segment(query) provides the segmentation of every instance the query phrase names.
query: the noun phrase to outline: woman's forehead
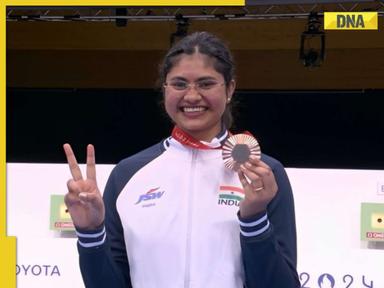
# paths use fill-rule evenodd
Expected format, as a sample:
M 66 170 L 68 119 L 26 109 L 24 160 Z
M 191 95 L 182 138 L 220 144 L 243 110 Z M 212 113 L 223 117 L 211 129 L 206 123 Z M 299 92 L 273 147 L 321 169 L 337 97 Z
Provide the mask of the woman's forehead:
M 221 75 L 215 68 L 214 62 L 215 58 L 209 56 L 204 54 L 198 53 L 192 54 L 181 54 L 178 58 L 173 64 L 171 69 L 170 69 L 168 74 L 182 73 L 193 72 L 198 72 L 211 73 L 216 74 L 216 73 Z
M 179 55 L 178 56 L 173 62 L 172 68 L 179 65 L 181 61 L 182 62 L 198 62 L 202 64 L 207 67 L 213 67 L 216 60 L 215 57 L 204 54 L 199 52 L 194 52 L 196 53 L 190 54 L 183 53 Z

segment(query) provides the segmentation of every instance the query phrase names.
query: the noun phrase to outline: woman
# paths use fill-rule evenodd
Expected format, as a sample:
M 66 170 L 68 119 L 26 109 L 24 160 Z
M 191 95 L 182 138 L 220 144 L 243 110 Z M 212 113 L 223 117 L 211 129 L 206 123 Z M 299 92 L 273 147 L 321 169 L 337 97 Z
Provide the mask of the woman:
M 227 137 L 231 121 L 229 106 L 235 89 L 234 68 L 231 54 L 221 40 L 206 32 L 199 32 L 187 36 L 169 50 L 160 69 L 160 80 L 163 84 L 164 104 L 167 113 L 176 126 L 170 138 L 120 162 L 112 171 L 102 197 L 97 187 L 94 149 L 92 145 L 87 146 L 87 176 L 83 178 L 70 146 L 65 143 L 64 148 L 73 178 L 68 181 L 68 191 L 65 201 L 77 230 L 81 272 L 86 287 L 133 287 L 154 288 L 191 287 L 238 288 L 242 287 L 269 288 L 295 288 L 300 287 L 296 270 L 296 238 L 293 199 L 289 181 L 281 164 L 269 156 L 262 155 L 261 160 L 252 158 L 235 172 L 224 167 L 220 148 Z

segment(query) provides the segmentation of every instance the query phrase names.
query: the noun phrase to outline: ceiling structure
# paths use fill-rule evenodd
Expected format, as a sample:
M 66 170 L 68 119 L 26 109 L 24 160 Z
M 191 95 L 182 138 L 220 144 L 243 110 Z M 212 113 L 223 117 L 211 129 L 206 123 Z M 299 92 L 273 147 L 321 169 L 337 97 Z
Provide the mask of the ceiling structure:
M 178 20 L 181 14 L 184 18 L 195 20 L 243 20 L 256 19 L 297 18 L 303 18 L 307 17 L 309 13 L 314 12 L 321 14 L 325 11 L 350 12 L 377 11 L 380 17 L 384 15 L 384 1 L 371 1 L 367 0 L 363 1 L 332 1 L 326 0 L 320 1 L 306 0 L 286 1 L 279 0 L 263 1 L 252 0 L 246 1 L 246 5 L 241 7 L 146 7 L 99 7 L 95 6 L 89 7 L 36 7 L 7 7 L 7 21 L 114 21 L 118 20 L 137 21 L 167 21 Z
M 384 16 L 384 1 L 319 1 L 299 0 L 285 1 L 281 0 L 261 1 L 248 1 L 245 7 L 59 7 L 7 7 L 7 86 L 12 87 L 151 88 L 157 80 L 157 65 L 170 45 L 170 37 L 176 30 L 179 22 L 188 21 L 188 32 L 199 31 L 209 31 L 225 39 L 234 54 L 237 65 L 238 89 L 245 89 L 384 89 L 384 17 L 379 17 L 379 29 L 375 31 L 326 31 L 326 58 L 321 67 L 312 71 L 305 68 L 299 58 L 300 36 L 306 28 L 308 16 L 314 11 L 320 15 L 325 11 L 345 11 L 350 12 L 377 11 L 380 16 Z

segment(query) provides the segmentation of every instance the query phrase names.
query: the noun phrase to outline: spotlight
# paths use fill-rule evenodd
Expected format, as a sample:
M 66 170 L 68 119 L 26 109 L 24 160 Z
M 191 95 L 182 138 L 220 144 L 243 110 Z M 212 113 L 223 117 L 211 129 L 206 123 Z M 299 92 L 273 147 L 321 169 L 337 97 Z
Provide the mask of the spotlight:
M 178 41 L 186 36 L 187 36 L 188 32 L 189 23 L 189 19 L 180 14 L 178 14 L 175 16 L 176 22 L 176 32 L 172 33 L 170 37 L 170 44 L 171 46 Z
M 312 12 L 308 18 L 307 30 L 302 33 L 301 36 L 300 55 L 300 59 L 303 63 L 305 67 L 313 68 L 318 67 L 322 64 L 325 58 L 325 33 L 321 29 L 321 22 L 316 12 Z
M 115 20 L 115 23 L 117 27 L 125 27 L 127 24 L 127 19 L 123 17 L 121 18 L 118 17 L 121 16 L 127 16 L 127 8 L 117 8 L 115 11 L 115 15 L 118 16 Z

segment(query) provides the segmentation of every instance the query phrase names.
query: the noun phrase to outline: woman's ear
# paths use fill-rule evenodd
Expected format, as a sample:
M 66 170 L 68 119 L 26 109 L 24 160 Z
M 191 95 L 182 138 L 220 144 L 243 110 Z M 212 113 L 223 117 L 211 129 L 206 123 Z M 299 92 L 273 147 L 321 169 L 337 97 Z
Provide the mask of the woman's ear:
M 232 79 L 227 86 L 227 104 L 229 104 L 231 100 L 235 90 L 236 86 L 236 81 L 233 79 Z

